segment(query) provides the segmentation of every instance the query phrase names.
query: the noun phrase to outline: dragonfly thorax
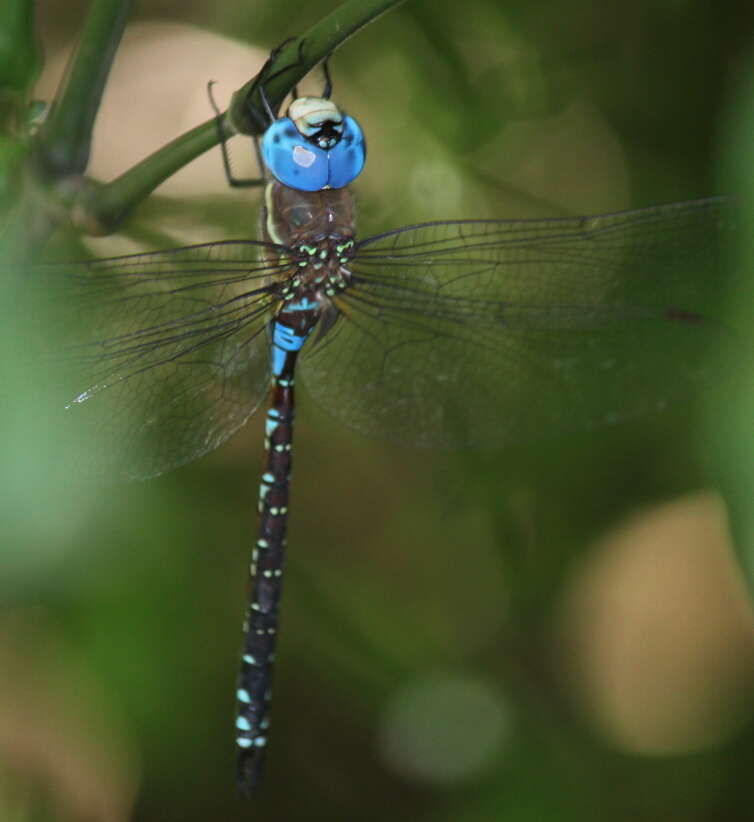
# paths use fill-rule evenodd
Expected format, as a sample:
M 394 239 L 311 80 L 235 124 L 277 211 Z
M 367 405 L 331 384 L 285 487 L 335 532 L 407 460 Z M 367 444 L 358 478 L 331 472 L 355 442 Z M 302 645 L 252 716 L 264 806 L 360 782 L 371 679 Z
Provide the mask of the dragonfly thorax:
M 352 239 L 342 241 L 324 239 L 315 244 L 304 244 L 297 249 L 299 255 L 296 268 L 281 284 L 280 295 L 283 301 L 275 315 L 279 347 L 283 350 L 297 350 L 319 324 L 320 336 L 326 333 L 335 321 L 339 312 L 333 298 L 347 289 L 351 282 L 351 275 L 346 265 L 348 252 L 355 245 Z M 287 348 L 287 344 L 283 338 L 287 334 L 293 334 L 294 348 Z
M 345 239 L 341 240 L 326 238 L 315 244 L 304 244 L 298 247 L 297 271 L 285 281 L 281 294 L 285 301 L 294 301 L 302 299 L 324 303 L 330 298 L 345 290 L 350 283 L 351 275 L 345 264 L 348 262 L 348 254 L 354 245 L 353 239 Z
M 347 188 L 310 192 L 295 190 L 275 181 L 267 186 L 261 223 L 263 240 L 277 244 L 277 249 L 270 248 L 265 254 L 285 262 L 284 273 L 278 287 L 282 303 L 276 316 L 281 325 L 291 330 L 301 339 L 305 339 L 321 319 L 320 328 L 330 327 L 338 310 L 331 300 L 350 286 L 351 275 L 348 265 L 355 249 L 354 232 L 355 210 L 353 198 Z
M 318 246 L 324 241 L 332 241 L 333 249 L 354 237 L 355 203 L 348 189 L 326 190 L 310 192 L 295 190 L 276 181 L 267 186 L 262 214 L 262 238 L 287 248 L 298 257 L 300 249 L 305 246 Z

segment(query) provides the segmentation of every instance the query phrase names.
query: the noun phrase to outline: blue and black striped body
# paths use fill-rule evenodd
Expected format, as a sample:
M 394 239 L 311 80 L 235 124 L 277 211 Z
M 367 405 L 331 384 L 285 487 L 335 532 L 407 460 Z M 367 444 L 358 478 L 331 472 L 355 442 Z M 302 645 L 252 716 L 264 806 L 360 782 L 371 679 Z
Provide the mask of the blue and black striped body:
M 353 241 L 353 205 L 349 192 L 344 189 L 307 193 L 294 190 L 274 181 L 268 186 L 261 230 L 266 240 L 298 249 L 302 256 L 291 264 L 291 272 L 281 286 L 282 301 L 270 324 L 271 402 L 266 418 L 265 465 L 260 486 L 258 509 L 260 518 L 259 536 L 253 550 L 251 565 L 252 591 L 244 627 L 244 646 L 237 694 L 238 708 L 236 726 L 239 755 L 238 777 L 241 790 L 247 794 L 254 788 L 261 774 L 267 737 L 272 674 L 285 553 L 294 413 L 294 374 L 299 351 L 319 323 L 325 329 L 338 316 L 329 299 L 347 287 L 349 274 L 342 264 L 342 253 Z

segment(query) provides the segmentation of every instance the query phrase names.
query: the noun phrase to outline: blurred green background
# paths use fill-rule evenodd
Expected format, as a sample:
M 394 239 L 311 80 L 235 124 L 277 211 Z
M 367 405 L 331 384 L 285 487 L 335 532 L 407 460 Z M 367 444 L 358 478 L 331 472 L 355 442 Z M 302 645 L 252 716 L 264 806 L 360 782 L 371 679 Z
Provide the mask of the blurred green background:
M 19 366 L 13 339 L 3 339 L 0 591 L 0 820 L 229 820 L 234 819 L 577 820 L 748 820 L 754 818 L 752 698 L 754 694 L 754 618 L 733 550 L 748 569 L 752 547 L 752 347 L 720 368 L 730 376 L 725 391 L 631 424 L 523 444 L 497 454 L 419 452 L 361 438 L 325 416 L 300 391 L 287 570 L 266 782 L 252 803 L 234 793 L 233 698 L 262 443 L 260 418 L 212 455 L 155 481 L 86 491 L 65 482 L 65 459 L 52 429 L 35 436 L 34 384 Z M 470 2 L 410 0 L 348 41 L 332 61 L 337 102 L 360 119 L 369 139 L 368 164 L 356 187 L 363 235 L 409 222 L 454 217 L 509 217 L 591 213 L 723 193 L 753 195 L 754 8 L 750 2 Z M 204 85 L 213 78 L 221 101 L 257 71 L 271 47 L 332 11 L 333 2 L 155 0 L 135 6 L 97 125 L 91 174 L 107 180 L 210 114 Z M 215 150 L 160 188 L 117 235 L 87 244 L 98 255 L 254 234 L 258 193 L 226 190 Z M 38 2 L 36 26 L 46 59 L 36 94 L 48 97 L 88 9 L 84 2 Z M 722 276 L 719 312 L 743 328 L 754 314 L 750 248 L 731 249 L 734 292 Z M 239 174 L 252 167 L 246 141 L 232 147 Z

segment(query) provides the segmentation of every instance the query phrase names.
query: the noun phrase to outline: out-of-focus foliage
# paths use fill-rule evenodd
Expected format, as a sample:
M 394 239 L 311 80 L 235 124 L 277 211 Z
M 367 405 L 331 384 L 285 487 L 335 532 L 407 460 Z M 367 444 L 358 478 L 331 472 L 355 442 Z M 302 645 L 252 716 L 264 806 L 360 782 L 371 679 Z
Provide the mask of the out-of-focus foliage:
M 751 503 L 754 498 L 754 439 L 751 428 L 754 412 L 754 280 L 751 273 L 754 259 L 754 237 L 744 232 L 737 246 L 729 249 L 731 266 L 736 275 L 726 297 L 727 307 L 726 315 L 735 331 L 737 344 L 733 355 L 720 360 L 720 369 L 728 381 L 722 392 L 722 402 L 711 410 L 708 422 L 711 446 L 710 459 L 721 473 L 721 481 L 731 503 L 732 526 L 741 559 L 750 581 L 754 572 L 754 508 Z M 721 158 L 723 169 L 722 177 L 731 191 L 740 196 L 747 209 L 754 209 L 754 56 L 751 52 L 742 60 L 731 89 L 729 106 L 725 118 L 725 151 Z
M 27 91 L 38 69 L 40 58 L 33 30 L 32 5 L 24 0 L 7 0 L 0 11 L 0 86 L 4 91 L 3 107 L 8 106 L 8 95 L 13 93 L 22 94 Z
M 48 379 L 38 371 L 18 327 L 18 291 L 3 284 L 2 377 L 0 500 L 0 819 L 210 820 L 246 819 L 539 820 L 746 820 L 754 817 L 750 780 L 754 751 L 750 709 L 754 680 L 754 624 L 734 565 L 721 502 L 702 488 L 730 493 L 735 536 L 751 540 L 751 385 L 726 396 L 709 387 L 703 416 L 690 404 L 616 428 L 544 438 L 494 455 L 417 453 L 361 438 L 326 417 L 300 392 L 287 572 L 267 778 L 252 805 L 236 799 L 233 786 L 232 698 L 260 463 L 261 423 L 258 419 L 214 455 L 147 484 L 83 489 L 66 483 L 66 450 L 50 424 Z M 362 233 L 435 218 L 591 213 L 734 191 L 732 179 L 751 180 L 750 93 L 735 92 L 754 47 L 750 2 L 560 2 L 409 0 L 348 42 L 332 59 L 336 99 L 363 124 L 369 144 L 367 167 L 356 187 Z M 211 113 L 203 89 L 214 78 L 220 99 L 255 73 L 269 49 L 332 10 L 332 3 L 159 1 L 135 9 L 96 128 L 91 172 L 108 179 Z M 258 193 L 225 190 L 218 153 L 211 152 L 149 198 L 117 236 L 88 244 L 98 254 L 249 235 L 255 231 Z M 37 26 L 47 60 L 40 88 L 47 94 L 89 4 L 39 2 Z M 721 271 L 720 305 L 709 310 L 732 327 L 750 318 L 752 286 L 743 263 L 742 291 L 731 294 Z M 48 253 L 83 253 L 78 238 L 59 233 Z M 242 174 L 249 146 L 238 139 L 232 155 Z M 707 457 L 725 458 L 726 482 Z

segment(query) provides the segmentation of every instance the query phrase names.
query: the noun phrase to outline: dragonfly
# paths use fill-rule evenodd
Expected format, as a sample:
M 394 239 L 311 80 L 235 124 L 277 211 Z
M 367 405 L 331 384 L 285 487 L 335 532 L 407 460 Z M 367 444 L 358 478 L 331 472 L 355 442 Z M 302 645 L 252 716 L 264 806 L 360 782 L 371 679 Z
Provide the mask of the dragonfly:
M 356 233 L 355 202 L 349 187 L 365 166 L 366 146 L 361 126 L 332 101 L 330 77 L 321 97 L 294 97 L 284 117 L 267 105 L 267 126 L 258 147 L 266 182 L 259 239 L 230 240 L 68 264 L 56 283 L 74 310 L 67 352 L 73 365 L 65 417 L 103 435 L 109 445 L 99 467 L 113 477 L 128 479 L 153 477 L 212 451 L 238 430 L 266 399 L 265 458 L 258 499 L 259 530 L 250 561 L 251 583 L 237 691 L 236 736 L 239 790 L 250 795 L 261 779 L 269 731 L 272 681 L 288 522 L 296 380 L 301 377 L 316 402 L 355 430 L 420 447 L 498 447 L 550 434 L 613 423 L 660 409 L 684 397 L 705 374 L 704 354 L 718 325 L 709 315 L 732 205 L 726 198 L 712 198 L 595 216 L 536 219 L 463 219 L 416 223 L 360 239 Z

